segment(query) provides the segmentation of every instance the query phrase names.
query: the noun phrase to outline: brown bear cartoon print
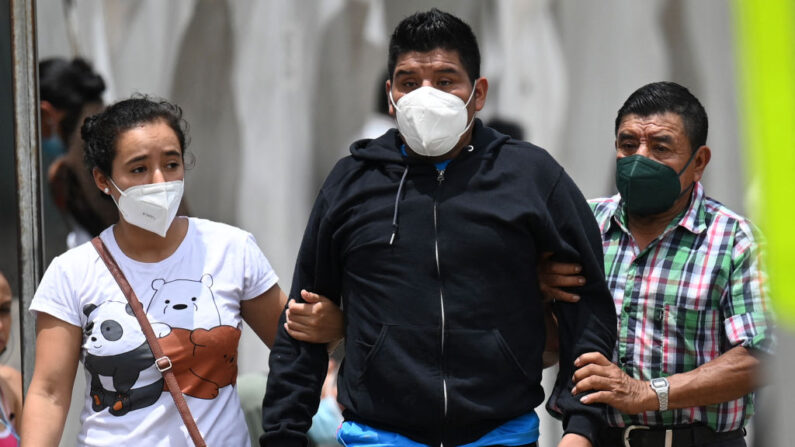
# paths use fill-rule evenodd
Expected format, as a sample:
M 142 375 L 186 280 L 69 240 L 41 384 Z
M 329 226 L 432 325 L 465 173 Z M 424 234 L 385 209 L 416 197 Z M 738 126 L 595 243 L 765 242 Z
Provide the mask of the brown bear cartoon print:
M 235 383 L 237 372 L 237 348 L 241 333 L 239 328 L 223 324 L 212 288 L 214 280 L 212 275 L 205 273 L 197 280 L 184 278 L 168 280 L 164 278 L 159 278 L 152 281 L 153 294 L 147 307 L 147 314 L 166 328 L 158 333 L 159 340 L 166 355 L 171 359 L 175 375 L 183 393 L 197 398 L 212 399 L 218 395 L 219 389 Z
M 189 330 L 180 328 L 173 328 L 169 334 L 159 339 L 165 354 L 172 360 L 173 370 L 183 394 L 204 399 L 212 399 L 216 397 L 220 388 L 236 383 L 237 371 L 237 348 L 241 333 L 240 329 L 230 326 L 217 326 L 208 330 L 204 329 Z M 164 385 L 164 390 L 169 389 Z

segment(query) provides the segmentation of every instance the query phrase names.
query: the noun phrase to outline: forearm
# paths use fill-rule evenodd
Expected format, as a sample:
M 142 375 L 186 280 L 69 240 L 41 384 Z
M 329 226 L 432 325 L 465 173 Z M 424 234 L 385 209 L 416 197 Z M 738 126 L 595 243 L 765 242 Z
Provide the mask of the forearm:
M 733 348 L 717 358 L 688 372 L 668 376 L 669 386 L 668 410 L 670 410 L 711 405 L 735 400 L 752 392 L 758 385 L 758 374 L 759 360 L 750 353 L 746 348 L 740 346 Z M 637 412 L 659 410 L 659 401 L 656 394 L 651 388 L 648 381 L 640 381 L 636 379 L 630 379 L 637 383 L 640 391 L 633 399 L 638 406 Z
M 758 386 L 758 378 L 759 360 L 747 349 L 740 345 L 731 349 L 717 358 L 689 372 L 678 374 L 668 377 L 670 385 L 669 396 L 669 409 L 677 409 L 716 404 L 737 399 L 752 392 Z
M 557 404 L 565 418 L 565 433 L 578 434 L 590 440 L 595 440 L 599 426 L 603 424 L 603 409 L 580 401 L 581 393 L 572 394 L 574 366 L 575 359 L 586 352 L 598 352 L 607 358 L 611 358 L 613 346 L 615 342 L 615 313 L 609 293 L 583 293 L 581 301 L 574 304 L 557 302 L 560 344 L 560 368 L 556 390 L 558 394 Z
M 21 444 L 27 446 L 57 446 L 62 434 L 64 425 L 69 406 L 78 363 L 82 331 L 80 327 L 74 326 L 45 313 L 38 313 L 37 320 L 36 357 L 32 381 L 24 402 Z
M 62 434 L 71 398 L 71 394 L 62 395 L 45 391 L 33 381 L 27 395 L 24 406 L 21 433 L 21 445 L 33 447 L 40 446 L 54 446 L 59 444 Z
M 269 348 L 273 348 L 280 316 L 284 309 L 287 299 L 285 294 L 281 290 L 277 283 L 263 294 L 251 299 L 241 301 L 240 308 L 241 316 L 243 319 Z
M 305 434 L 311 424 L 312 415 L 317 411 L 322 383 L 327 370 L 328 358 L 325 346 L 297 341 L 287 334 L 284 324 L 284 315 L 282 315 L 276 340 L 269 358 L 270 372 L 267 385 L 267 390 L 263 404 L 263 428 L 265 433 L 261 438 L 261 445 L 296 445 L 305 443 Z

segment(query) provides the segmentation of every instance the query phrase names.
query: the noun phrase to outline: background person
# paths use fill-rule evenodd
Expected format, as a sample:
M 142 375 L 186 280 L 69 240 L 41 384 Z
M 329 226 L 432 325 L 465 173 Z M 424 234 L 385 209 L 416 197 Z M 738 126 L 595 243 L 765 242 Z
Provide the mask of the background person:
M 106 86 L 101 76 L 83 59 L 48 58 L 39 62 L 39 79 L 42 146 L 44 157 L 44 171 L 50 187 L 44 190 L 48 198 L 45 202 L 46 217 L 49 229 L 57 222 L 53 208 L 64 216 L 69 233 L 65 242 L 47 239 L 48 260 L 62 252 L 65 247 L 72 248 L 91 239 L 119 218 L 115 205 L 96 189 L 92 176 L 83 163 L 83 143 L 79 130 L 84 119 L 101 111 L 104 106 L 102 98 Z
M 22 378 L 20 372 L 8 365 L 0 365 L 0 447 L 14 447 L 18 445 L 18 437 L 17 432 L 21 424 L 22 410 Z M 12 319 L 11 315 L 12 303 L 12 293 L 8 281 L 0 271 L 0 353 L 5 352 L 11 333 Z

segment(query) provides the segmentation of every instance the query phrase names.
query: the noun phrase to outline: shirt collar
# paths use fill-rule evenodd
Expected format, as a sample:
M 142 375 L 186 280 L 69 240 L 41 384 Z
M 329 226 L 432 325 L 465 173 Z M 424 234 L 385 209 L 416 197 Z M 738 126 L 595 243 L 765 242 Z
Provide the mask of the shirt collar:
M 675 217 L 679 220 L 677 225 L 695 234 L 699 234 L 707 230 L 706 213 L 704 206 L 704 199 L 705 199 L 703 187 L 700 182 L 696 182 L 691 193 L 691 200 L 689 206 L 685 212 Z M 627 215 L 624 202 L 620 200 L 620 193 L 612 197 L 615 207 L 607 224 L 603 229 L 603 234 L 607 233 L 613 225 L 617 226 L 623 231 L 628 234 Z

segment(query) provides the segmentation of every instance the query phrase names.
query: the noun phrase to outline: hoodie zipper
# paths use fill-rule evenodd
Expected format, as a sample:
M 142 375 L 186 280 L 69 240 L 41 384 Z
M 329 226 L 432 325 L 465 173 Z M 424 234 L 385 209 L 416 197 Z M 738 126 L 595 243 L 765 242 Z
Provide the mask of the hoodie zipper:
M 436 268 L 439 281 L 439 292 L 441 316 L 441 344 L 443 399 L 444 406 L 443 415 L 446 419 L 448 410 L 448 399 L 446 378 L 444 368 L 445 331 L 446 327 L 444 299 L 444 295 L 441 282 L 441 275 L 439 253 L 438 222 L 438 192 L 444 180 L 445 169 L 440 169 L 437 175 L 437 193 L 434 199 L 433 211 L 434 225 L 434 233 L 435 237 L 434 242 Z

